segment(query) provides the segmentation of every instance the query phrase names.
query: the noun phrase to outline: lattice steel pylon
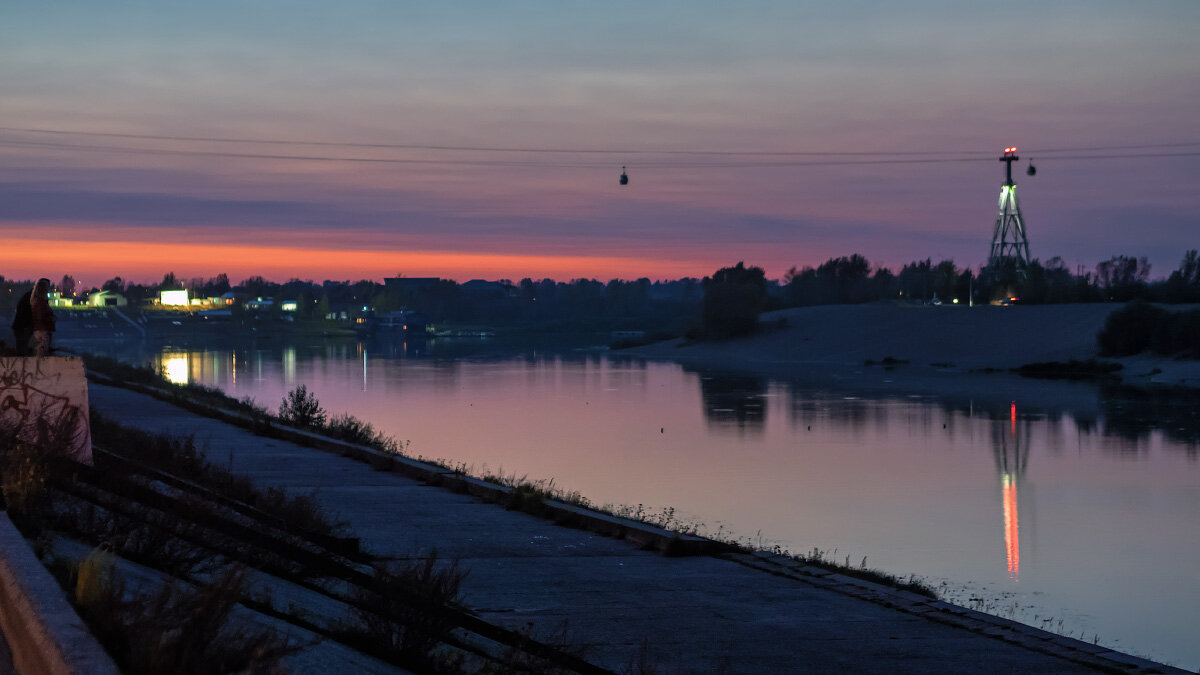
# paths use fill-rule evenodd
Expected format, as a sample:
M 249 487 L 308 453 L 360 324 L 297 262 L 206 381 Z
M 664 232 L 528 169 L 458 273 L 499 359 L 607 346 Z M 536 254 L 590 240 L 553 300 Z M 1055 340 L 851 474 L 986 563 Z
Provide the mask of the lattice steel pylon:
M 1015 183 L 1012 177 L 1012 163 L 1019 160 L 1016 147 L 1006 147 L 1000 161 L 1006 163 L 1006 179 L 1001 191 L 988 265 L 993 274 L 998 276 L 1007 272 L 1015 272 L 1020 280 L 1025 277 L 1030 259 L 1028 242 L 1023 218 L 1020 210 Z

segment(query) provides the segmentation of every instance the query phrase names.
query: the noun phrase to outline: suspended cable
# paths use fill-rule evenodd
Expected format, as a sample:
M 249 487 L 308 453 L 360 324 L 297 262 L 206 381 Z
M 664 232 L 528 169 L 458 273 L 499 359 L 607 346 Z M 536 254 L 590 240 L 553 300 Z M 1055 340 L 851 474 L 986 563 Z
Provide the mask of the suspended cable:
M 340 147 L 477 152 L 585 154 L 650 155 L 771 156 L 859 156 L 942 155 L 994 155 L 994 151 L 973 150 L 885 151 L 771 151 L 749 150 L 675 150 L 519 147 L 472 146 L 435 144 L 404 144 L 341 142 L 233 137 L 217 137 L 96 132 L 59 129 L 0 127 L 0 132 L 100 137 L 166 141 Z M 1180 141 L 1164 143 L 1048 148 L 1026 148 L 1025 153 L 1083 152 L 1140 149 L 1180 148 L 1200 146 L 1200 141 Z
M 674 150 L 513 147 L 370 143 L 216 137 L 181 136 L 78 131 L 49 129 L 0 127 L 0 132 L 7 132 L 86 136 L 169 141 L 311 146 L 446 151 L 524 153 L 655 155 L 773 156 L 868 156 L 909 155 L 911 151 L 778 151 Z M 918 154 L 931 155 L 955 155 L 974 154 L 991 156 L 992 151 L 923 151 Z
M 386 158 L 287 155 L 215 151 L 104 146 L 64 143 L 0 140 L 0 146 L 9 147 L 25 147 L 58 150 L 79 150 L 93 152 L 110 152 L 124 154 L 166 155 L 278 160 L 399 164 L 501 166 L 518 167 L 522 166 L 560 168 L 584 167 L 605 168 L 612 164 L 591 164 L 507 161 L 503 160 L 453 160 Z
M 1099 155 L 1095 154 L 1077 155 L 1055 155 L 1048 157 L 1048 161 L 1052 161 L 1068 160 L 1070 161 L 1100 159 L 1106 160 L 1119 159 L 1144 158 L 1179 157 L 1183 157 L 1200 156 L 1200 150 L 1191 152 L 1165 153 L 1131 153 Z M 1039 159 L 1039 164 L 1043 161 Z
M 1152 144 L 1121 145 L 1086 147 L 1074 147 L 1041 149 L 1035 148 L 1022 150 L 1027 154 L 1036 153 L 1041 154 L 1063 152 L 1086 152 L 1120 150 L 1171 148 L 1200 146 L 1200 141 L 1191 141 L 1187 142 L 1160 143 Z
M 608 163 L 493 160 L 384 158 L 309 155 L 292 155 L 219 151 L 128 147 L 35 141 L 0 140 L 0 146 L 148 155 L 216 157 L 225 158 L 387 164 L 486 166 L 545 168 L 610 168 Z M 711 162 L 649 161 L 637 163 L 639 168 L 672 169 L 745 168 L 909 164 L 955 163 L 993 161 L 990 155 L 986 157 L 919 157 L 868 159 L 843 159 L 788 161 L 721 161 Z M 1052 155 L 1048 161 L 1067 160 L 1071 161 L 1200 156 L 1200 151 L 1193 152 L 1062 155 Z
M 895 156 L 912 154 L 912 151 L 778 151 L 680 150 L 568 148 L 471 146 L 428 144 L 404 144 L 368 143 L 219 137 L 181 136 L 78 131 L 54 129 L 0 127 L 0 132 L 87 136 L 170 141 L 313 146 L 448 151 L 523 153 L 654 155 L 777 156 Z M 967 154 L 992 155 L 993 151 L 944 151 L 934 150 L 917 153 L 925 155 L 963 155 Z

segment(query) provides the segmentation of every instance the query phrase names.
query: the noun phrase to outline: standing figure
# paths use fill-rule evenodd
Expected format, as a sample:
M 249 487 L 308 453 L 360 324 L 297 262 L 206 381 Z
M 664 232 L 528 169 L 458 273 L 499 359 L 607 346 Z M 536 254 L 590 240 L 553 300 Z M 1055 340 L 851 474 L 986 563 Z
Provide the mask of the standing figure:
M 27 291 L 18 299 L 17 308 L 11 326 L 15 341 L 16 356 L 26 356 L 28 352 L 29 342 L 33 335 L 33 321 L 31 303 L 32 291 Z
M 51 335 L 55 329 L 55 317 L 49 305 L 48 298 L 51 282 L 47 279 L 43 278 L 38 280 L 32 292 L 30 303 L 35 355 L 39 357 L 49 356 L 50 351 Z

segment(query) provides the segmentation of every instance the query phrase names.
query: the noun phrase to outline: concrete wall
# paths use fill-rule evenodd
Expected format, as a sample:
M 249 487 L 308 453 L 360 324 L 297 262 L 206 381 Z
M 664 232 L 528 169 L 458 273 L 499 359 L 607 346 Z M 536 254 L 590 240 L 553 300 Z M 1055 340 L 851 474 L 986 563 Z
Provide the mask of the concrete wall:
M 77 357 L 0 357 L 0 424 L 14 428 L 22 438 L 34 441 L 46 435 L 49 430 L 60 429 L 66 434 L 70 453 L 79 461 L 92 464 L 92 455 L 86 379 L 83 361 Z
M 13 663 L 18 674 L 57 675 L 73 674 L 104 675 L 119 675 L 119 670 L 88 630 L 69 603 L 60 586 L 37 558 L 4 512 L 0 510 L 0 628 L 11 650 Z

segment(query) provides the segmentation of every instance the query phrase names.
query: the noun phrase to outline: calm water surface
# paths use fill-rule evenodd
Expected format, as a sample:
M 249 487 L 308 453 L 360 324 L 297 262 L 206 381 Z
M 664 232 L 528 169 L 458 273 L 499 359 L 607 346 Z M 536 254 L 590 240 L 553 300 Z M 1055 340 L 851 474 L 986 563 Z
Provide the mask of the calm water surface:
M 305 383 L 331 412 L 349 412 L 410 443 L 409 452 L 495 472 L 549 480 L 598 504 L 639 505 L 651 515 L 673 507 L 676 518 L 698 524 L 703 532 L 796 551 L 821 550 L 833 558 L 924 579 L 952 601 L 1191 669 L 1200 666 L 1200 579 L 1200 431 L 1187 402 L 1131 400 L 1082 385 L 1018 383 L 1044 392 L 1062 388 L 1065 406 L 1028 407 L 1020 396 L 1007 397 L 1008 378 L 982 379 L 981 394 L 942 398 L 900 393 L 874 394 L 850 388 L 700 371 L 588 353 L 526 350 L 520 356 L 480 342 L 434 343 L 416 348 L 398 344 L 316 343 L 213 349 L 161 348 L 125 357 L 153 364 L 174 380 L 210 385 L 274 408 L 289 389 Z

